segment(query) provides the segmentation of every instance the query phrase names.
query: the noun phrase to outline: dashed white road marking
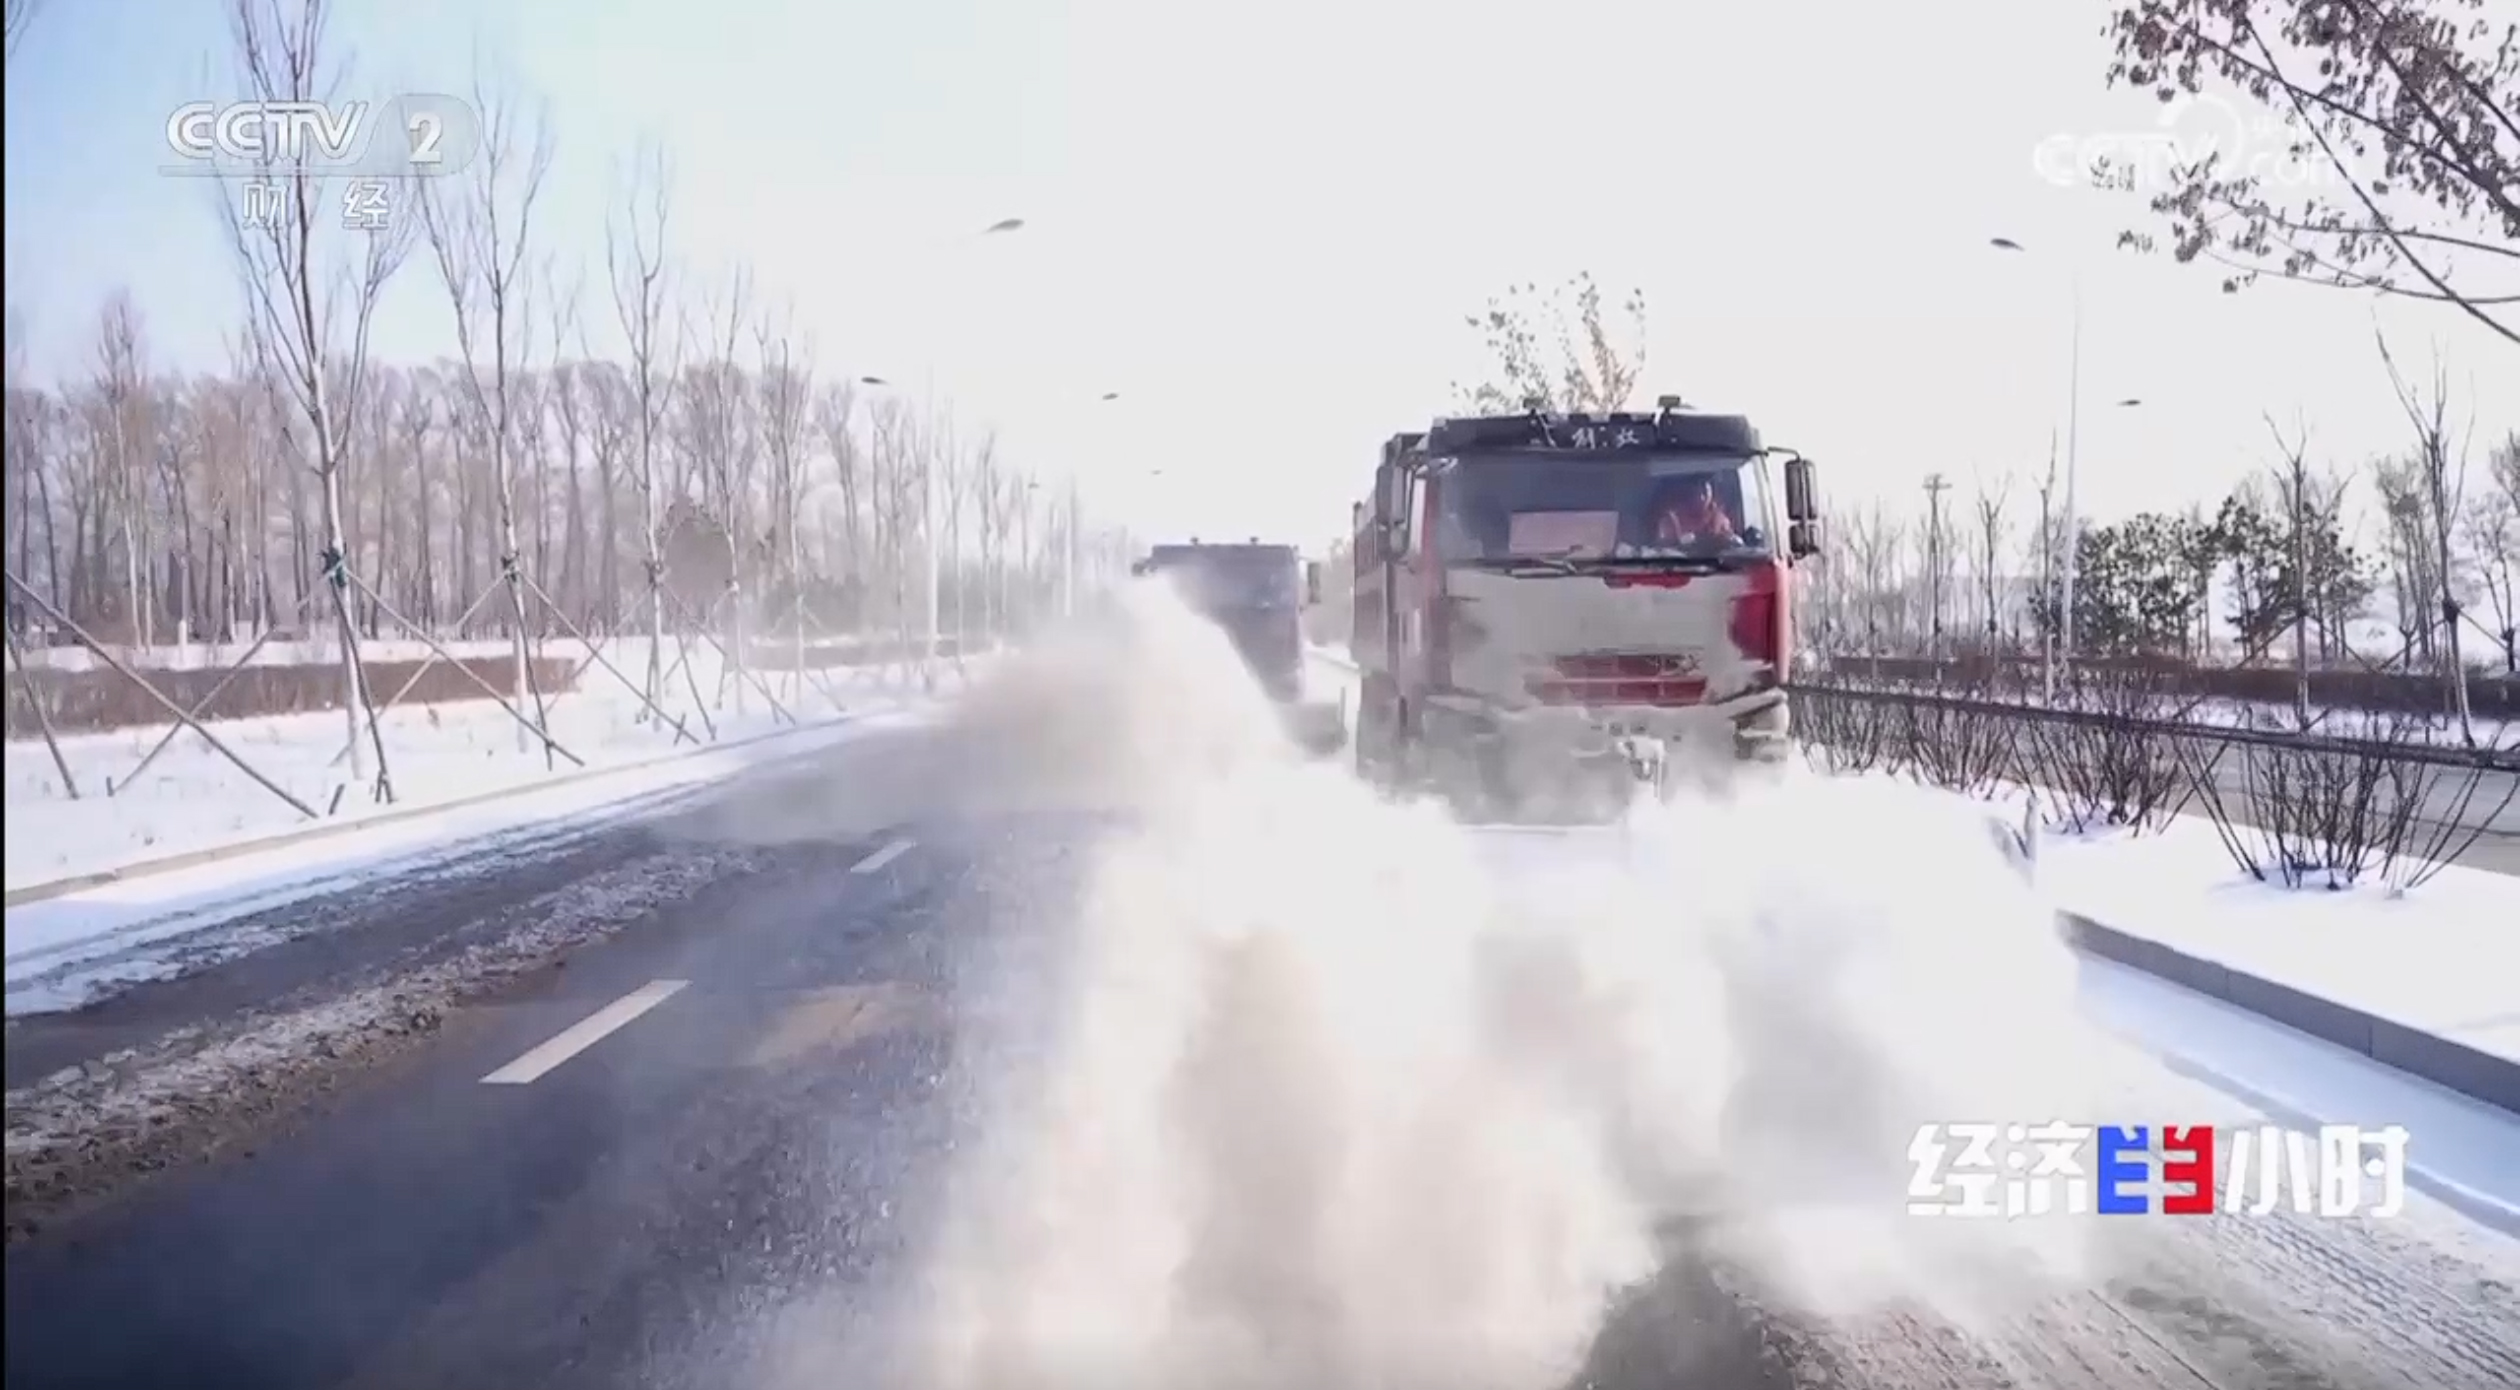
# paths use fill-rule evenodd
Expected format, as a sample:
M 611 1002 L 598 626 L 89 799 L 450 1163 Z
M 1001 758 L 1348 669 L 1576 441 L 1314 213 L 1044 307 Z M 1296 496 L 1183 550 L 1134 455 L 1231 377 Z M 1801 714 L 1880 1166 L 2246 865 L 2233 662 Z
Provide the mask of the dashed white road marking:
M 904 837 L 895 839 L 883 847 L 871 853 L 853 866 L 850 871 L 855 874 L 870 874 L 880 870 L 914 846 L 914 840 Z
M 655 980 L 628 993 L 481 1079 L 484 1085 L 525 1085 L 536 1080 L 661 1003 L 688 985 L 684 980 Z

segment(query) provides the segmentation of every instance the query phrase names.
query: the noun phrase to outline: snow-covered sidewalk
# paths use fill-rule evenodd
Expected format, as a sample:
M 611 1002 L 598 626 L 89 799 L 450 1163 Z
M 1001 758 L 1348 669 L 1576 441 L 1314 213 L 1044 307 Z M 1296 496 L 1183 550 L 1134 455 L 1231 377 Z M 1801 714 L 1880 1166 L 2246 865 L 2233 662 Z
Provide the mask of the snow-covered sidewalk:
M 2520 1065 L 2520 879 L 2453 866 L 2403 895 L 2375 883 L 2346 889 L 2286 888 L 2254 881 L 2236 869 L 2209 825 L 2181 817 L 2157 832 L 2049 838 L 2041 846 L 2040 879 L 2067 910 L 2120 932 Z
M 2088 941 L 2103 954 L 2493 1104 L 2520 1111 L 2520 877 L 2451 865 L 2401 893 L 2374 872 L 2354 887 L 2330 888 L 2321 879 L 2297 888 L 2256 880 L 2239 868 L 2208 819 L 2178 815 L 2154 830 L 2086 833 L 2042 832 L 2035 852 L 2041 888 L 2061 912 L 2123 940 L 2114 947 Z M 1898 783 L 1920 798 L 1963 799 L 2009 827 L 2026 825 L 2026 793 L 1984 800 L 1879 771 L 1859 776 Z M 1792 776 L 1831 780 L 1859 774 L 1828 774 L 1797 767 Z M 2390 1024 L 2410 1038 L 2381 1037 Z

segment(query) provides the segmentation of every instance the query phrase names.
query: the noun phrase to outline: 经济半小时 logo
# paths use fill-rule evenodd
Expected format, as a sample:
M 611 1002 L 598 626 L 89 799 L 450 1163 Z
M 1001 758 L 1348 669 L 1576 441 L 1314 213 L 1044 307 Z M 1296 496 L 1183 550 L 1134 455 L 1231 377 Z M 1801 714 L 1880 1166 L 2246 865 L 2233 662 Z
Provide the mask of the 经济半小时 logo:
M 1950 1122 L 1920 1126 L 1909 1146 L 1908 1212 L 1915 1216 L 2016 1218 L 2055 1215 L 2271 1215 L 2280 1210 L 2323 1217 L 2394 1217 L 2404 1210 L 2408 1132 L 2401 1126 L 2324 1125 L 2308 1132 L 2275 1126 L 2049 1123 Z

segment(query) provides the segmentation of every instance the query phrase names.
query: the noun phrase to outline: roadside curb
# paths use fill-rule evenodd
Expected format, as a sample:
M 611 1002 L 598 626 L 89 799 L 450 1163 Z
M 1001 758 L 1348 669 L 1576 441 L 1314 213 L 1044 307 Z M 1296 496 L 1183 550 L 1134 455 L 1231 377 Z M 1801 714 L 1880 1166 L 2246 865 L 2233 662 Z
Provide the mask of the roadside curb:
M 2520 1062 L 2496 1056 L 2163 944 L 2062 910 L 2059 928 L 2073 948 L 2159 978 L 2343 1048 L 2401 1072 L 2506 1111 L 2520 1115 Z
M 588 782 L 604 777 L 654 768 L 707 754 L 728 751 L 857 722 L 875 711 L 848 711 L 835 716 L 751 736 L 682 749 L 626 763 L 562 773 L 482 793 L 345 820 L 327 820 L 252 839 L 193 850 L 6 890 L 0 907 L 14 908 L 100 887 L 216 863 L 235 858 L 404 823 L 424 817 Z

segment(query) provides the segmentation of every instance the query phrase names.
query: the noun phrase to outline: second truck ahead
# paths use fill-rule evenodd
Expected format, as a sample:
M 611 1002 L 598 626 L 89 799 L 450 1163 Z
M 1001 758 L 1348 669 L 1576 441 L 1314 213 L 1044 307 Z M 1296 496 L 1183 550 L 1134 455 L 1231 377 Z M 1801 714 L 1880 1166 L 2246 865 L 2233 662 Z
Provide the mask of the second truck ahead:
M 1711 743 L 1742 758 L 1771 759 L 1785 749 L 1794 567 L 1820 546 L 1812 464 L 1793 451 L 1767 448 L 1745 417 L 1696 411 L 1666 396 L 1652 413 L 1514 415 L 1447 419 L 1387 441 L 1370 499 L 1355 506 L 1353 652 L 1361 677 L 1355 736 L 1359 768 L 1386 785 L 1434 789 L 1484 816 L 1594 819 L 1625 806 L 1639 784 L 1666 785 L 1677 749 Z M 1769 463 L 1783 459 L 1781 498 Z
M 1295 548 L 1285 544 L 1200 542 L 1194 538 L 1190 543 L 1157 545 L 1131 569 L 1138 576 L 1161 575 L 1172 579 L 1190 607 L 1224 628 L 1250 672 L 1286 714 L 1291 734 L 1313 752 L 1324 756 L 1338 752 L 1346 742 L 1345 717 L 1340 705 L 1307 701 L 1302 609 L 1319 601 L 1318 569 L 1302 563 Z

